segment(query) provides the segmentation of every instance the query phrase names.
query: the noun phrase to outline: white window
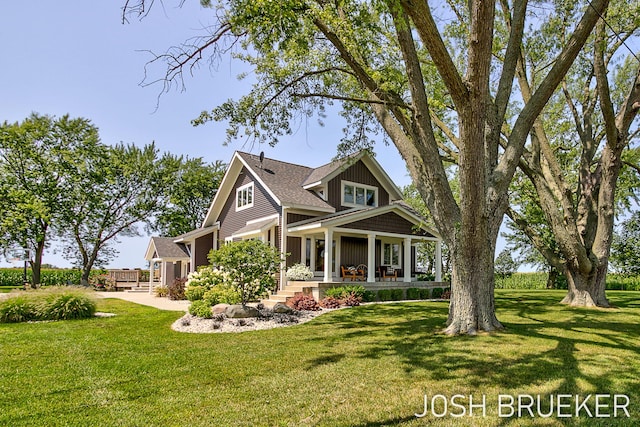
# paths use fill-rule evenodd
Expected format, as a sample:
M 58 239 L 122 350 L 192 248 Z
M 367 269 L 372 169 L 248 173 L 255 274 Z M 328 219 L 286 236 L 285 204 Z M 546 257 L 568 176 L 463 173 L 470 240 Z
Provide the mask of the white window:
M 400 243 L 383 243 L 383 265 L 396 267 L 400 267 Z
M 342 206 L 363 207 L 374 207 L 378 205 L 378 191 L 377 187 L 369 186 L 362 184 L 353 183 L 348 181 L 342 181 Z
M 236 212 L 253 206 L 253 195 L 254 185 L 253 183 L 249 183 L 238 188 L 236 192 Z

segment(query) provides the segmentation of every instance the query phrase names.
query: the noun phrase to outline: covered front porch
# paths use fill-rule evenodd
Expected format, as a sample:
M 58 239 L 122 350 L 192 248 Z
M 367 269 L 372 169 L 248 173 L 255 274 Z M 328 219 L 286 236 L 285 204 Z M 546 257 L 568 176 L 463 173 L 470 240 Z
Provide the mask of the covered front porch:
M 432 231 L 426 228 L 420 220 L 404 207 L 398 205 L 370 209 L 344 212 L 317 219 L 303 221 L 289 225 L 287 229 L 287 247 L 282 251 L 291 254 L 287 259 L 287 266 L 299 263 L 309 266 L 314 273 L 316 281 L 327 283 L 356 281 L 370 283 L 386 281 L 409 283 L 417 281 L 421 270 L 418 260 L 418 246 L 423 245 L 432 245 L 434 282 L 442 282 L 442 239 Z

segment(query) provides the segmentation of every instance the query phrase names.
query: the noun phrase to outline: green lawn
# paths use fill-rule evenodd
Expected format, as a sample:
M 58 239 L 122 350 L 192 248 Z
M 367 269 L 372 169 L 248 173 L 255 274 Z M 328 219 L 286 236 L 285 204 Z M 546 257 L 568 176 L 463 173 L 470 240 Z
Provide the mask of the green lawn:
M 408 426 L 441 425 L 482 426 L 567 425 L 637 425 L 640 421 L 640 293 L 609 291 L 609 297 L 618 308 L 610 310 L 573 309 L 556 304 L 565 291 L 497 291 L 497 315 L 508 329 L 500 334 L 450 338 L 436 333 L 447 319 L 446 302 L 420 302 L 371 305 L 336 311 L 299 326 L 238 334 L 185 334 L 172 331 L 169 325 L 181 315 L 116 300 L 99 300 L 98 310 L 117 313 L 117 317 L 75 321 L 0 325 L 0 425 L 14 426 Z M 594 393 L 628 395 L 631 418 L 499 418 L 497 410 L 498 394 L 556 395 L 566 393 L 585 397 Z M 414 413 L 423 411 L 424 395 L 473 395 L 474 402 L 486 395 L 486 418 L 474 411 L 474 417 L 415 418 Z

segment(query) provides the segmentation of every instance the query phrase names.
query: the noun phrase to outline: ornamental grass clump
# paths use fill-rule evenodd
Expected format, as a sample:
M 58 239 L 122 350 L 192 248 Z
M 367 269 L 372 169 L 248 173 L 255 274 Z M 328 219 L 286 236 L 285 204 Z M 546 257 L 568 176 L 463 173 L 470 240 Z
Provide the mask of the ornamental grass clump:
M 74 288 L 62 287 L 53 287 L 42 290 L 12 293 L 4 300 L 0 302 L 0 322 L 9 323 L 43 320 L 65 320 L 90 318 L 94 316 L 96 311 L 96 304 L 86 291 Z

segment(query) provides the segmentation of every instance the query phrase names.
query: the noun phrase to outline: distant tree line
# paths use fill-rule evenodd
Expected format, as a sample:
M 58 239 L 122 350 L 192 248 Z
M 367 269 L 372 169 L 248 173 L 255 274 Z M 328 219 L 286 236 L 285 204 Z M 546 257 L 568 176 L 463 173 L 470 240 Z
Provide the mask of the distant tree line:
M 101 142 L 97 127 L 86 118 L 71 118 L 67 115 L 59 118 L 34 113 L 21 122 L 0 124 L 0 244 L 5 256 L 11 248 L 26 248 L 33 252 L 29 260 L 32 284 L 40 283 L 43 253 L 55 241 L 59 243 L 65 257 L 82 269 L 82 283 L 87 285 L 91 268 L 106 265 L 117 253 L 114 244 L 120 236 L 135 236 L 141 234 L 140 226 L 172 235 L 183 233 L 197 227 L 214 194 L 224 171 L 223 163 L 206 164 L 201 158 L 189 159 L 167 153 L 161 154 L 153 142 L 142 146 L 120 143 L 112 146 Z

